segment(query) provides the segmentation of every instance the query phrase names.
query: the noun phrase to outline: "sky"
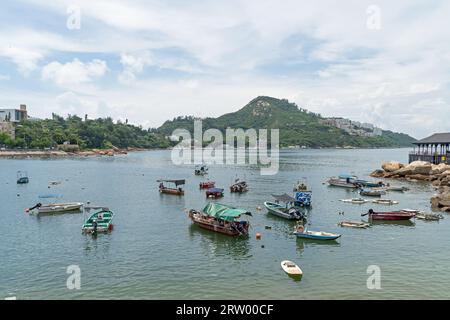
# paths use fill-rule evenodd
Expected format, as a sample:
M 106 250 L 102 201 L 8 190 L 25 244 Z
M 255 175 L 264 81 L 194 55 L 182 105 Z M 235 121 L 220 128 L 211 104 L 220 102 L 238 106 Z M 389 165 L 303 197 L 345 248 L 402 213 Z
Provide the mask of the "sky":
M 374 124 L 384 129 L 407 133 L 419 139 L 432 133 L 450 131 L 450 1 L 401 0 L 397 1 L 315 1 L 283 0 L 171 1 L 59 0 L 45 1 L 3 1 L 0 12 L 0 109 L 27 104 L 30 115 L 42 118 L 50 117 L 53 112 L 62 115 L 75 114 L 92 118 L 109 116 L 147 127 L 158 127 L 165 121 L 181 115 L 217 116 L 238 110 L 255 97 L 262 95 L 288 99 L 302 107 L 325 116 L 339 116 Z

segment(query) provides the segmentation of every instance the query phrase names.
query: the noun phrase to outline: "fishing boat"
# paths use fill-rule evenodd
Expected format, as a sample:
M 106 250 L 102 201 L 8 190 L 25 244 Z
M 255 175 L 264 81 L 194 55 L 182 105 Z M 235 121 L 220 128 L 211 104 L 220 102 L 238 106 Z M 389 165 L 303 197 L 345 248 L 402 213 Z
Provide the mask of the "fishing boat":
M 82 232 L 85 233 L 97 234 L 98 233 L 104 233 L 110 231 L 112 231 L 113 227 L 112 221 L 115 214 L 107 208 L 101 208 L 100 210 L 90 215 L 88 219 L 84 223 L 82 227 Z
M 239 219 L 244 215 L 252 216 L 249 211 L 221 204 L 209 202 L 201 212 L 194 209 L 190 210 L 188 215 L 192 222 L 202 228 L 227 235 L 232 236 L 248 236 L 250 223 L 244 220 Z
M 303 274 L 303 273 L 299 266 L 294 263 L 294 262 L 287 260 L 281 262 L 281 266 L 284 271 L 288 274 L 292 276 L 302 276 Z
M 199 165 L 195 167 L 194 174 L 197 175 L 203 175 L 201 176 L 208 174 L 208 167 L 205 165 Z
M 354 180 L 353 182 L 361 186 L 361 187 L 372 188 L 380 187 L 384 187 L 385 185 L 382 181 L 376 182 L 371 182 L 366 180 L 356 179 L 358 180 Z
M 159 192 L 161 193 L 173 195 L 180 195 L 180 196 L 184 195 L 184 191 L 182 187 L 183 186 L 185 185 L 185 180 L 158 180 L 156 181 L 160 183 L 159 188 Z M 163 183 L 166 183 L 174 185 L 174 187 L 168 187 Z
M 240 181 L 239 177 L 238 179 L 236 179 L 234 183 L 230 186 L 230 192 L 235 193 L 243 193 L 248 191 L 248 186 L 246 182 L 244 181 Z
M 330 186 L 346 188 L 355 189 L 359 187 L 358 185 L 354 183 L 351 177 L 348 177 L 344 179 L 343 178 L 339 178 L 331 177 L 327 182 Z
M 408 213 L 416 214 L 420 212 L 420 210 L 414 209 L 403 209 L 400 211 Z
M 404 192 L 408 191 L 409 189 L 409 188 L 402 186 L 403 187 L 393 186 L 387 186 L 386 189 L 387 191 Z
M 205 189 L 214 188 L 215 186 L 215 182 L 213 181 L 203 181 L 205 182 L 200 182 L 199 187 L 201 189 Z
M 397 220 L 408 220 L 414 217 L 416 213 L 406 212 L 402 211 L 384 212 L 375 212 L 371 209 L 366 214 L 360 215 L 363 216 L 369 215 L 369 219 L 376 220 L 390 220 L 388 221 Z
M 27 172 L 23 171 L 18 171 L 17 174 L 17 184 L 28 184 L 29 182 L 29 180 Z
M 439 221 L 439 220 L 444 218 L 443 215 L 439 214 L 430 213 L 422 212 L 418 212 L 417 214 L 416 212 L 415 218 L 428 221 Z
M 397 201 L 392 200 L 388 199 L 375 199 L 377 200 L 373 200 L 372 203 L 386 205 L 392 205 L 399 204 L 399 202 Z
M 295 229 L 294 234 L 299 238 L 309 239 L 316 240 L 335 240 L 342 236 L 339 234 L 330 233 L 326 232 L 318 231 L 312 231 L 306 230 L 305 226 L 299 225 Z
M 338 223 L 338 226 L 344 227 L 355 228 L 359 228 L 364 229 L 370 227 L 370 224 L 364 222 L 358 221 L 342 221 Z
M 363 196 L 380 197 L 386 194 L 386 191 L 378 189 L 373 189 L 373 188 L 371 189 L 361 189 L 359 193 Z
M 308 189 L 307 185 L 304 183 L 299 181 L 294 187 L 293 189 L 295 201 L 294 205 L 298 207 L 307 207 L 311 206 L 312 200 L 312 191 Z
M 305 215 L 299 210 L 294 206 L 295 199 L 291 197 L 285 193 L 281 195 L 271 195 L 275 198 L 275 202 L 270 202 L 268 201 L 264 202 L 264 206 L 267 208 L 268 212 L 274 215 L 290 220 L 305 220 Z M 284 205 L 281 205 L 280 202 L 284 203 Z
M 206 197 L 209 198 L 220 198 L 224 196 L 224 189 L 218 188 L 211 188 L 206 191 Z
M 370 201 L 363 198 L 353 198 L 351 199 L 341 199 L 340 201 L 342 202 L 356 204 L 363 204 L 368 202 Z
M 34 206 L 30 208 L 26 209 L 26 212 L 36 214 L 51 214 L 67 212 L 75 211 L 79 211 L 83 208 L 83 203 L 79 202 L 74 202 L 70 203 L 62 203 L 48 204 L 44 205 L 41 203 L 39 203 Z

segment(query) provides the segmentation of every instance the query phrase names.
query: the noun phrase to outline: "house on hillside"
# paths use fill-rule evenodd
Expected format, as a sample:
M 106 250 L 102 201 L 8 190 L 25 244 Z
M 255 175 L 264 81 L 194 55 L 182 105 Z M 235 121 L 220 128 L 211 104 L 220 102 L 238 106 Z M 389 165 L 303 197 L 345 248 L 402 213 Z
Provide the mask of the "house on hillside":
M 413 151 L 409 155 L 409 162 L 418 161 L 426 161 L 435 164 L 445 163 L 450 164 L 450 132 L 448 133 L 437 133 L 416 142 L 414 142 L 415 147 Z
M 4 109 L 0 108 L 0 122 L 8 122 L 17 123 L 22 121 L 28 119 L 28 117 L 26 105 L 20 105 L 20 109 Z

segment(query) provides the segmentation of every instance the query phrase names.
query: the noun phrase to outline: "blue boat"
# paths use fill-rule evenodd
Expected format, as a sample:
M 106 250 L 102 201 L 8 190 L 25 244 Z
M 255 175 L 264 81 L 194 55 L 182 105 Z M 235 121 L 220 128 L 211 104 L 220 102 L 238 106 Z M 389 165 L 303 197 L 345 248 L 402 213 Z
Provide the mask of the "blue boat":
M 339 234 L 335 234 L 326 232 L 318 231 L 311 231 L 307 230 L 302 226 L 301 225 L 297 227 L 295 232 L 293 233 L 299 238 L 309 239 L 318 240 L 335 240 L 337 239 L 342 236 Z
M 312 191 L 308 189 L 307 185 L 303 183 L 298 182 L 296 186 L 294 186 L 293 193 L 294 191 L 294 196 L 295 200 L 294 205 L 298 207 L 310 207 L 312 202 Z
M 29 183 L 29 179 L 27 173 L 27 172 L 18 171 L 17 174 L 17 184 L 25 184 Z

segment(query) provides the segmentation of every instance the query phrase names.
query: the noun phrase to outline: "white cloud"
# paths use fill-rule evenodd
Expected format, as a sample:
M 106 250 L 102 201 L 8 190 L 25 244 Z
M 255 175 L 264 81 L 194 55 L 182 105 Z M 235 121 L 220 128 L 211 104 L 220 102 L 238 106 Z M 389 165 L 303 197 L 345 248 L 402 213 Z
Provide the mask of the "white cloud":
M 93 79 L 101 77 L 107 72 L 108 68 L 106 62 L 101 60 L 95 59 L 89 63 L 84 63 L 77 59 L 72 60 L 74 61 L 63 64 L 56 61 L 50 63 L 43 67 L 41 76 L 43 80 L 48 80 L 52 81 L 57 85 L 61 87 L 72 87 L 72 86 L 93 81 Z

